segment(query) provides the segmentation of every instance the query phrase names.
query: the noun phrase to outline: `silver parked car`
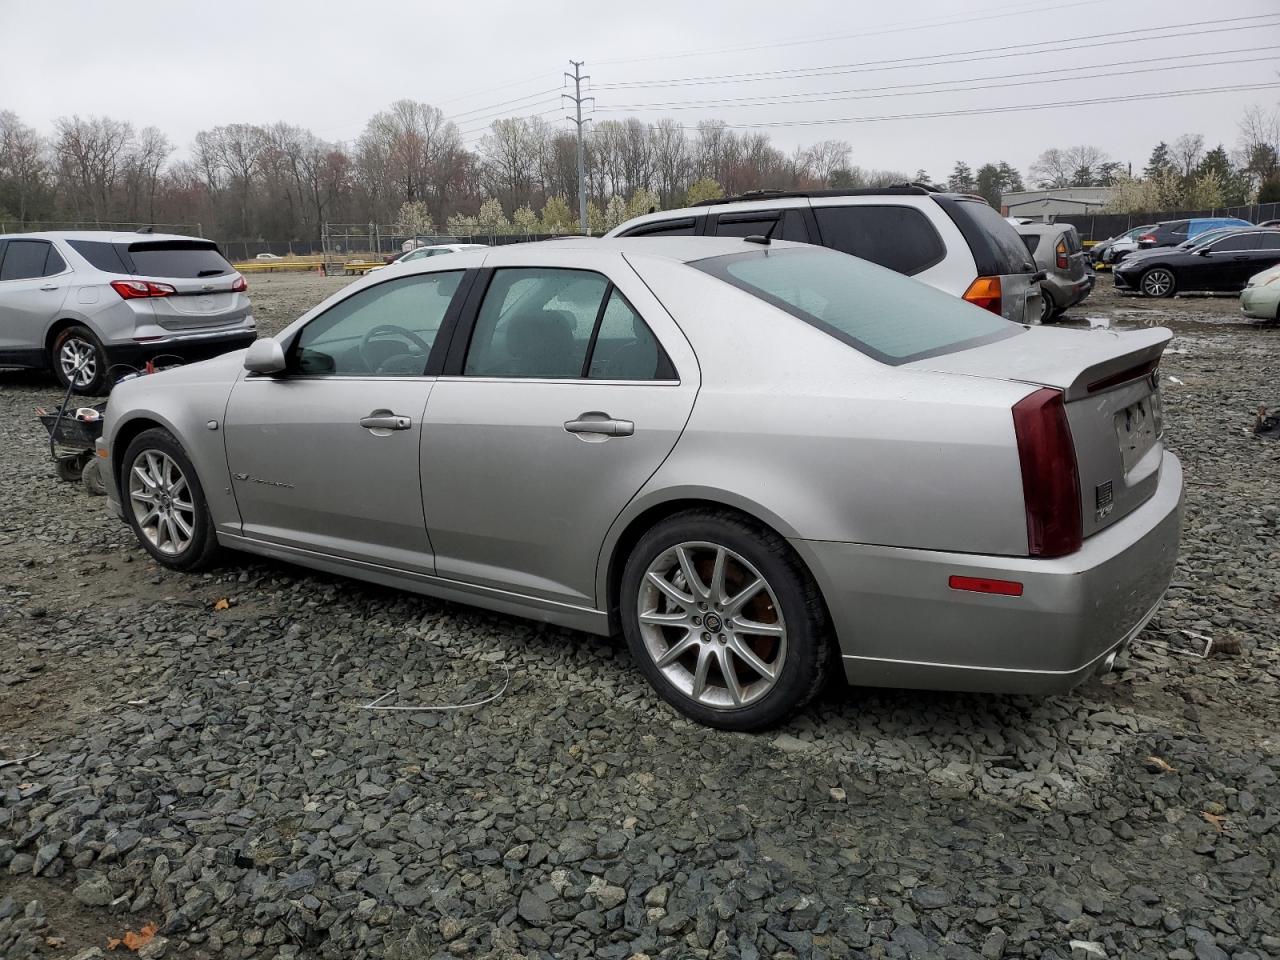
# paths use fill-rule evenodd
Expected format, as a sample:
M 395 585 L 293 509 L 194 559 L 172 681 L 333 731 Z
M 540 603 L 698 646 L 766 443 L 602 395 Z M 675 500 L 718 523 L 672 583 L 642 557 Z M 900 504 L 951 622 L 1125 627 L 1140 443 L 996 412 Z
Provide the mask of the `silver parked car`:
M 1163 447 L 1156 366 L 1171 333 L 1161 328 L 1125 333 L 1027 328 L 871 263 L 817 246 L 724 237 L 529 243 L 429 259 L 357 281 L 248 351 L 121 384 L 111 397 L 99 446 L 112 504 L 156 561 L 179 570 L 201 569 L 224 546 L 601 634 L 622 631 L 642 671 L 661 695 L 694 719 L 728 729 L 759 729 L 804 705 L 837 661 L 854 684 L 1039 692 L 1062 691 L 1107 667 L 1150 617 L 1171 578 L 1180 531 L 1182 471 Z
M 1085 300 L 1093 289 L 1095 278 L 1086 268 L 1086 258 L 1075 227 L 1069 224 L 1026 223 L 1016 227 L 1027 248 L 1044 272 L 1044 277 L 1041 281 L 1042 303 L 1041 323 L 1053 322 L 1070 308 Z
M 0 366 L 52 369 L 65 388 L 74 380 L 78 393 L 104 394 L 116 379 L 154 359 L 196 360 L 246 346 L 256 338 L 255 324 L 244 278 L 225 260 L 213 242 L 199 238 L 149 233 L 81 231 L 0 235 Z

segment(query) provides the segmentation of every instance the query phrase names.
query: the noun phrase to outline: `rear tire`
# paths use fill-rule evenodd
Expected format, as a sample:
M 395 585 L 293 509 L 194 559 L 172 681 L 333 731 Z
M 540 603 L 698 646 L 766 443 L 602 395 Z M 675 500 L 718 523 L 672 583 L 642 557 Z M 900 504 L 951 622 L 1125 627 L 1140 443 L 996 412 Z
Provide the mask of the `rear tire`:
M 1176 280 L 1171 271 L 1166 268 L 1157 267 L 1144 271 L 1139 280 L 1139 289 L 1144 296 L 1151 298 L 1166 298 L 1172 296 L 1176 290 Z
M 686 716 L 708 726 L 733 731 L 757 731 L 777 725 L 805 706 L 824 685 L 834 656 L 828 614 L 815 582 L 785 540 L 775 533 L 736 514 L 708 509 L 684 511 L 661 522 L 642 537 L 627 559 L 621 583 L 620 609 L 624 635 L 639 667 L 659 695 Z
M 51 362 L 55 376 L 64 389 L 71 385 L 73 374 L 76 380 L 72 392 L 85 395 L 99 396 L 107 394 L 107 359 L 101 343 L 89 329 L 81 325 L 74 325 L 61 330 L 55 337 L 51 351 Z
M 123 510 L 130 526 L 145 550 L 159 563 L 172 569 L 187 572 L 203 570 L 212 565 L 219 549 L 206 499 L 194 467 L 179 443 L 166 429 L 152 428 L 142 432 L 130 443 L 124 456 L 119 485 Z
M 1040 324 L 1045 325 L 1052 323 L 1060 314 L 1055 305 L 1052 296 L 1046 291 L 1042 289 L 1041 293 L 1042 301 L 1042 306 L 1040 320 Z

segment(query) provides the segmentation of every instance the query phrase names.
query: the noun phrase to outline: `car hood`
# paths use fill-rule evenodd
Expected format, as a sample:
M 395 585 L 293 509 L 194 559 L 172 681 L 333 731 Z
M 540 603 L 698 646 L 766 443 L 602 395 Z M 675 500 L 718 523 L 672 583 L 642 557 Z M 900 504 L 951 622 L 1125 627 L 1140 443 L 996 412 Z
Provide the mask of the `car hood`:
M 1248 281 L 1248 286 L 1254 286 L 1263 285 L 1274 280 L 1280 279 L 1280 265 L 1277 265 L 1254 275 Z
M 1183 259 L 1190 255 L 1188 251 L 1179 250 L 1175 247 L 1160 247 L 1144 250 L 1137 250 L 1128 254 L 1116 269 L 1131 270 L 1134 265 L 1157 259 L 1163 259 L 1167 260 L 1173 258 Z

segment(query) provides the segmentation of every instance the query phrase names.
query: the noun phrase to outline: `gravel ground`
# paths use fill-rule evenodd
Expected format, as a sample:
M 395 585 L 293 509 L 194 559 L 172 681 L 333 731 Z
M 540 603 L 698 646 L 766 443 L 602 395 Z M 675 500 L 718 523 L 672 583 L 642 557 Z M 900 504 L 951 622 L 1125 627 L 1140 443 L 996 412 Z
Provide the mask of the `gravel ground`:
M 1234 299 L 1118 299 L 1104 276 L 1098 294 L 1069 320 L 1108 316 L 1119 326 L 1167 324 L 1178 334 L 1162 367 L 1169 445 L 1182 457 L 1190 484 L 1183 555 L 1168 600 L 1118 671 L 1065 697 L 1042 699 L 834 688 L 786 728 L 761 737 L 720 733 L 685 723 L 648 692 L 621 644 L 245 557 L 198 578 L 158 569 L 96 499 L 54 479 L 32 407 L 57 401 L 51 380 L 28 374 L 0 373 L 0 956 L 89 958 L 111 938 L 153 922 L 158 930 L 141 955 L 199 958 L 834 957 L 1280 958 L 1280 510 L 1280 446 L 1248 433 L 1258 404 L 1279 404 L 1280 330 L 1241 323 Z M 269 275 L 251 282 L 263 328 L 272 332 L 345 281 Z M 459 704 L 501 693 L 488 705 L 455 712 L 373 712 L 362 706 L 391 689 L 401 704 Z

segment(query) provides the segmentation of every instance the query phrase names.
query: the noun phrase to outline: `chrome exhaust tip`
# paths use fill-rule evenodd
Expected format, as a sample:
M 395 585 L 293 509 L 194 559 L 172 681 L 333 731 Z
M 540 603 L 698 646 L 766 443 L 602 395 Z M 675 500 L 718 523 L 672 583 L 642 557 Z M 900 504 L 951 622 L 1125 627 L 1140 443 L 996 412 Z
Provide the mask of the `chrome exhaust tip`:
M 1112 672 L 1119 650 L 1116 650 L 1107 655 L 1100 664 L 1097 671 L 1097 676 L 1102 676 Z

